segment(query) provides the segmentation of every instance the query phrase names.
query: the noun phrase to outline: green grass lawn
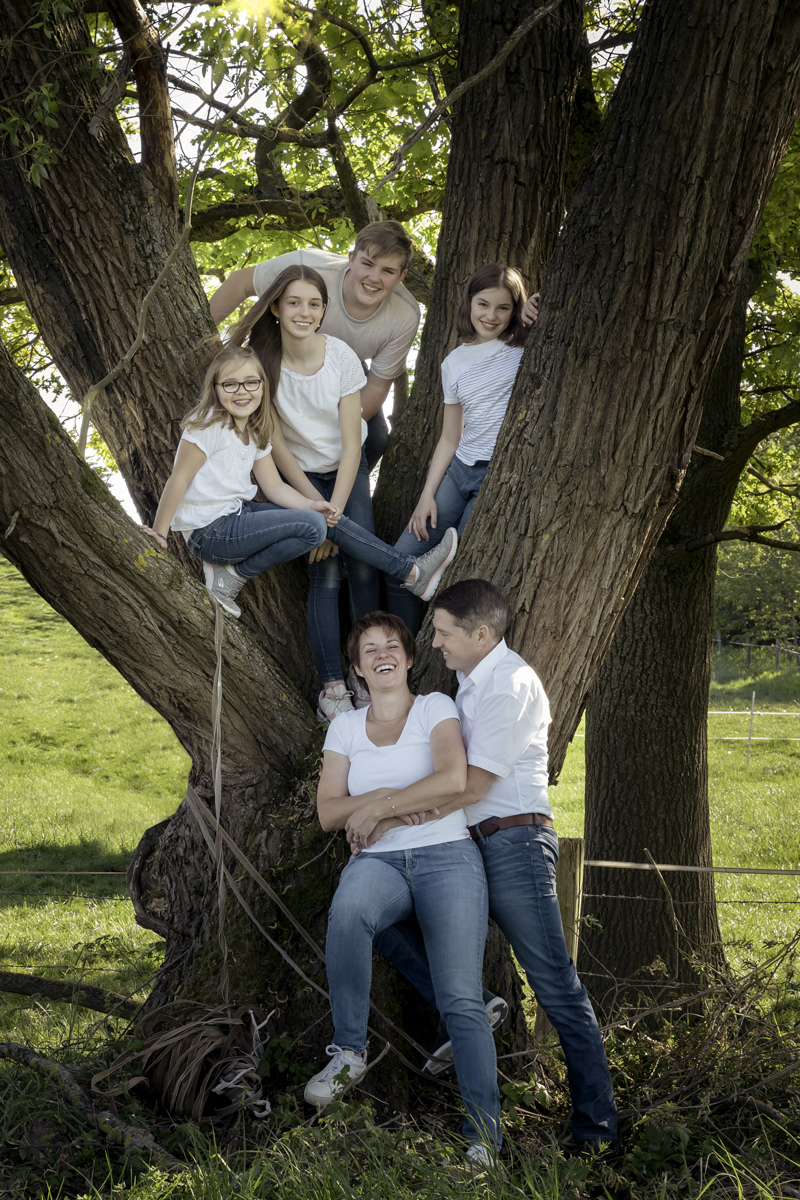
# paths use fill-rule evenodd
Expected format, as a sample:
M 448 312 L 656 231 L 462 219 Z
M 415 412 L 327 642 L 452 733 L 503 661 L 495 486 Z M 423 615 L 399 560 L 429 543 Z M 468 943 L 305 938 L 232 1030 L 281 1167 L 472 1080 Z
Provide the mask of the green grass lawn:
M 126 994 L 157 966 L 163 942 L 135 924 L 123 875 L 144 829 L 172 813 L 184 792 L 189 761 L 165 721 L 139 698 L 122 677 L 34 592 L 8 563 L 0 559 L 0 730 L 0 902 L 3 908 L 0 966 L 8 970 L 28 970 L 55 978 L 82 979 Z M 40 1004 L 0 994 L 3 1037 L 38 1042 L 42 1035 Z M 65 1013 L 63 1006 L 53 1006 L 54 1020 L 74 1036 L 77 1026 L 90 1025 L 97 1015 Z M 58 1028 L 47 1033 L 49 1041 L 58 1040 Z M 67 874 L 63 872 L 113 872 L 117 874 Z
M 3 907 L 0 968 L 96 984 L 125 994 L 144 987 L 161 960 L 162 940 L 136 926 L 122 875 L 144 829 L 173 812 L 185 790 L 188 760 L 163 720 L 0 558 L 0 765 L 0 901 Z M 626 1161 L 627 1182 L 620 1193 L 612 1171 L 604 1189 L 584 1164 L 565 1164 L 554 1151 L 524 1149 L 498 1180 L 464 1177 L 457 1151 L 412 1126 L 381 1128 L 367 1109 L 331 1116 L 314 1130 L 298 1123 L 295 1100 L 254 1133 L 238 1173 L 229 1165 L 244 1148 L 235 1131 L 224 1151 L 189 1125 L 160 1127 L 162 1142 L 181 1154 L 196 1142 L 200 1165 L 179 1183 L 152 1171 L 137 1179 L 109 1158 L 104 1140 L 89 1134 L 37 1076 L 6 1064 L 0 1073 L 10 1084 L 0 1111 L 0 1145 L 19 1146 L 13 1189 L 5 1193 L 0 1173 L 0 1200 L 29 1200 L 28 1179 L 73 1179 L 66 1191 L 35 1190 L 35 1195 L 131 1196 L 132 1200 L 165 1200 L 169 1197 L 304 1200 L 362 1195 L 370 1200 L 485 1195 L 488 1185 L 499 1199 L 623 1194 L 641 1200 L 738 1194 L 770 1195 L 771 1157 L 754 1183 L 740 1162 L 722 1171 L 712 1193 L 687 1163 L 683 1120 L 661 1108 L 646 1120 Z M 725 649 L 715 663 L 711 703 L 709 722 L 710 785 L 715 863 L 796 868 L 800 863 L 796 800 L 800 777 L 799 719 L 777 714 L 800 712 L 800 673 L 791 665 L 777 671 L 766 653 L 745 677 L 743 653 Z M 61 1061 L 92 1061 L 123 1028 L 88 1010 L 0 993 L 0 1039 L 25 1043 Z M 717 883 L 724 932 L 736 962 L 760 952 L 763 942 L 789 940 L 797 919 L 797 880 L 719 876 Z M 561 834 L 580 837 L 583 829 L 584 777 L 583 738 L 575 737 L 554 799 Z M 56 1112 L 67 1159 L 77 1146 L 81 1157 L 70 1167 L 50 1162 L 41 1130 L 56 1129 Z M 753 742 L 749 766 L 746 741 L 722 739 L 747 737 L 752 689 L 757 698 L 754 736 L 781 740 Z M 657 1040 L 633 1038 L 635 1053 L 662 1053 Z M 515 1127 L 512 1111 L 510 1133 L 527 1131 L 530 1114 Z M 73 1191 L 76 1177 L 86 1179 L 86 1190 Z M 29 1177 L 24 1146 L 33 1145 Z M 628 1051 L 615 1043 L 616 1057 Z M 662 1173 L 666 1161 L 674 1178 Z

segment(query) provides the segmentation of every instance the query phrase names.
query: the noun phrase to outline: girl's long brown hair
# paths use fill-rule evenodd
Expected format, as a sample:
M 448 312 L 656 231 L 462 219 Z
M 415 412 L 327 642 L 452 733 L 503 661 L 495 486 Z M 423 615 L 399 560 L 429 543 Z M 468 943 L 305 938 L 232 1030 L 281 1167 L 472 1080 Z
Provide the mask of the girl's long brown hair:
M 505 288 L 512 297 L 513 309 L 511 320 L 499 339 L 510 346 L 517 347 L 524 345 L 527 329 L 522 322 L 521 315 L 527 296 L 526 286 L 519 271 L 496 262 L 479 268 L 468 281 L 466 290 L 456 315 L 458 336 L 466 341 L 474 340 L 475 332 L 470 319 L 472 297 L 482 291 L 492 288 Z
M 290 283 L 301 280 L 307 280 L 319 290 L 324 306 L 328 305 L 328 294 L 324 279 L 315 269 L 301 265 L 292 265 L 281 271 L 270 286 L 243 317 L 231 329 L 228 336 L 229 345 L 249 345 L 257 354 L 266 376 L 270 397 L 276 397 L 280 380 L 281 348 L 281 336 L 278 318 L 271 310 Z
M 266 376 L 258 356 L 251 347 L 228 344 L 212 359 L 207 368 L 198 403 L 184 418 L 181 424 L 182 428 L 205 428 L 216 422 L 227 424 L 231 428 L 235 428 L 233 417 L 223 408 L 218 399 L 215 386 L 224 369 L 243 360 L 251 362 L 253 374 L 262 381 L 262 398 L 260 406 L 248 419 L 246 427 L 259 449 L 264 450 L 270 442 L 272 431 L 270 392 Z

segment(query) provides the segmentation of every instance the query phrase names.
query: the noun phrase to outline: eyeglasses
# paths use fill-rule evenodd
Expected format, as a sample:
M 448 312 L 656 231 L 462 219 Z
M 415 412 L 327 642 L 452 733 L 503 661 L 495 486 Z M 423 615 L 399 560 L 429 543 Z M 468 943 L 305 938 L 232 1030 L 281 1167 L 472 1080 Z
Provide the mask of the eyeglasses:
M 262 380 L 254 378 L 243 381 L 237 381 L 229 380 L 217 382 L 217 386 L 221 387 L 226 394 L 236 394 L 241 388 L 250 393 L 254 393 L 262 387 Z

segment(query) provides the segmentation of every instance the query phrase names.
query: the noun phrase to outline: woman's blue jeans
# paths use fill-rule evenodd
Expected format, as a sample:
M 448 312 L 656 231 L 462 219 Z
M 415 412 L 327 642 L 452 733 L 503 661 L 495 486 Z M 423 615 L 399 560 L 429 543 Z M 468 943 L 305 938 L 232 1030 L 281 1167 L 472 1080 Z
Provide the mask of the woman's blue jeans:
M 470 838 L 411 850 L 362 854 L 352 858 L 343 872 L 330 909 L 326 959 L 334 1026 L 334 1043 L 362 1054 L 366 1048 L 373 947 L 376 935 L 398 922 L 414 920 L 419 923 L 435 1004 L 447 1023 L 460 1090 L 468 1114 L 462 1130 L 468 1140 L 500 1146 L 499 1101 L 494 1040 L 484 1007 L 481 974 L 487 927 L 487 888 L 480 853 Z
M 311 510 L 288 510 L 266 502 L 243 502 L 240 512 L 218 518 L 207 526 L 192 531 L 187 542 L 190 552 L 199 559 L 220 565 L 233 565 L 242 577 L 251 579 L 272 567 L 300 556 L 320 545 L 328 534 L 324 515 Z
M 417 541 L 416 535 L 406 529 L 395 544 L 395 549 L 399 552 L 417 558 L 440 542 L 448 528 L 455 526 L 460 537 L 469 519 L 480 488 L 488 470 L 488 466 L 470 466 L 454 457 L 435 495 L 438 513 L 436 530 L 432 528 L 429 521 L 427 529 L 429 540 Z M 387 608 L 393 614 L 402 618 L 414 635 L 418 632 L 422 617 L 422 602 L 410 592 L 399 586 L 395 580 L 387 578 Z
M 608 1064 L 594 1010 L 566 948 L 555 886 L 555 873 L 558 857 L 558 839 L 554 829 L 542 826 L 520 826 L 500 830 L 488 837 L 478 836 L 477 847 L 482 857 L 489 890 L 489 914 L 507 938 L 540 1004 L 558 1033 L 564 1054 L 573 1109 L 572 1125 L 575 1141 L 617 1141 L 617 1114 Z M 407 923 L 382 932 L 375 943 L 380 952 L 391 960 L 430 1004 L 436 1005 L 427 945 L 416 926 Z
M 348 579 L 351 616 L 354 620 L 380 608 L 379 569 L 400 582 L 410 573 L 414 556 L 400 552 L 375 537 L 366 458 L 362 452 L 361 464 L 342 517 L 337 525 L 326 530 L 328 537 L 343 553 L 309 565 L 308 619 L 313 652 L 323 684 L 342 678 L 338 597 L 342 574 L 342 558 Z M 307 473 L 307 477 L 324 498 L 331 499 L 336 481 L 337 471 L 325 473 Z

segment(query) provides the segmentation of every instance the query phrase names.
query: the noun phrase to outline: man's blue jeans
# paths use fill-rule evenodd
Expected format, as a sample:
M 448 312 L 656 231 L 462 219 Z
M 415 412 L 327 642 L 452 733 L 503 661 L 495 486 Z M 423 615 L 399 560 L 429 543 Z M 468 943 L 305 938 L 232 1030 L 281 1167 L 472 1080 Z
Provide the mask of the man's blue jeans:
M 207 526 L 192 531 L 187 542 L 190 552 L 199 559 L 220 565 L 234 565 L 241 576 L 250 579 L 273 567 L 310 551 L 325 540 L 327 527 L 324 515 L 311 510 L 287 510 L 271 503 L 250 501 L 243 503 L 240 512 L 218 518 Z
M 323 684 L 342 677 L 338 596 L 341 583 L 343 557 L 349 585 L 351 619 L 355 620 L 380 608 L 378 569 L 402 580 L 407 576 L 413 564 L 413 556 L 399 552 L 375 537 L 366 458 L 362 452 L 361 464 L 342 517 L 337 525 L 327 530 L 328 537 L 343 553 L 309 565 L 308 619 L 313 653 Z M 322 473 L 306 472 L 309 480 L 325 499 L 331 499 L 336 482 L 337 471 Z
M 436 1007 L 447 1022 L 461 1094 L 468 1114 L 462 1130 L 467 1140 L 499 1145 L 499 1100 L 494 1042 L 484 1007 L 481 980 L 482 963 L 487 927 L 487 888 L 480 854 L 473 841 L 466 839 L 411 850 L 362 854 L 352 858 L 343 872 L 330 909 L 326 959 L 334 1024 L 334 1043 L 362 1054 L 366 1047 L 373 946 L 377 934 L 398 922 L 416 920 L 426 967 L 428 985 Z
M 429 540 L 417 541 L 416 535 L 405 529 L 395 544 L 395 548 L 398 552 L 417 558 L 440 542 L 448 528 L 455 526 L 460 537 L 468 521 L 481 486 L 488 470 L 487 466 L 470 466 L 454 457 L 434 496 L 437 506 L 437 528 L 432 529 L 429 521 L 427 529 Z M 402 618 L 415 636 L 420 627 L 422 615 L 422 602 L 410 592 L 400 586 L 395 579 L 387 578 L 387 608 L 393 614 Z
M 617 1141 L 617 1113 L 606 1055 L 594 1011 L 566 948 L 555 886 L 555 870 L 558 858 L 558 837 L 552 828 L 541 826 L 520 826 L 501 830 L 486 838 L 479 835 L 478 845 L 484 864 L 489 890 L 489 914 L 507 938 L 540 1004 L 558 1033 L 564 1053 L 573 1108 L 572 1125 L 575 1141 Z M 375 944 L 434 1007 L 435 1001 L 423 942 L 414 924 L 405 924 L 382 933 Z

